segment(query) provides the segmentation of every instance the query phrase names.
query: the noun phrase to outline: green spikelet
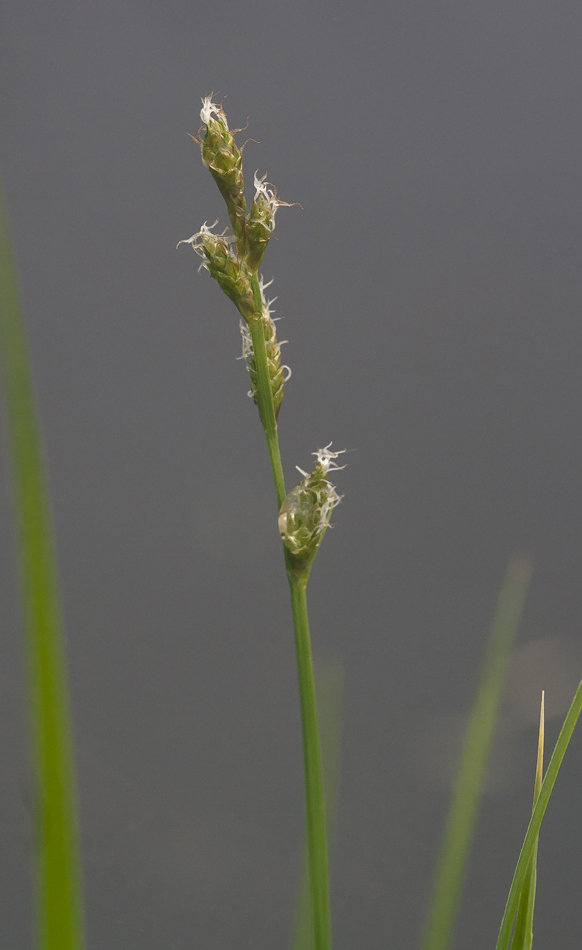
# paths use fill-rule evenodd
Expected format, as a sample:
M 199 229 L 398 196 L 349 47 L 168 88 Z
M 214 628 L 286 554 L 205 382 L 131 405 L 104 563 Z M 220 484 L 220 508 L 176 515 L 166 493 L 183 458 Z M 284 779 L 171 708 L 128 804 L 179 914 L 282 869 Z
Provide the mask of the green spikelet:
M 289 552 L 294 574 L 306 583 L 311 567 L 329 523 L 332 510 L 340 502 L 341 498 L 328 478 L 329 471 L 341 469 L 334 461 L 341 452 L 331 453 L 328 446 L 315 452 L 318 461 L 310 474 L 300 471 L 305 477 L 285 498 L 279 512 L 279 530 L 284 544 Z
M 246 216 L 241 152 L 238 148 L 222 107 L 207 97 L 202 100 L 201 117 L 204 133 L 200 142 L 203 162 L 210 170 L 226 203 L 233 234 L 214 234 L 206 223 L 194 236 L 178 244 L 189 244 L 202 259 L 202 265 L 219 284 L 224 293 L 233 301 L 245 323 L 243 330 L 243 353 L 251 378 L 251 395 L 258 407 L 261 421 L 266 431 L 275 428 L 284 393 L 284 384 L 291 374 L 289 368 L 281 365 L 281 352 L 270 310 L 263 293 L 263 281 L 257 273 L 275 225 L 275 217 L 278 207 L 289 204 L 277 198 L 276 189 L 262 177 L 254 176 L 255 193 L 250 214 Z
M 246 224 L 247 252 L 247 260 L 250 270 L 255 273 L 262 262 L 266 248 L 275 227 L 275 216 L 277 209 L 281 206 L 292 206 L 276 197 L 276 189 L 265 182 L 266 175 L 260 179 L 255 172 L 254 181 L 256 192 Z
M 206 126 L 206 131 L 201 143 L 202 160 L 209 169 L 225 201 L 237 245 L 242 249 L 244 241 L 246 222 L 246 207 L 242 163 L 242 154 L 235 141 L 234 134 L 228 127 L 226 116 L 221 106 L 215 105 L 208 96 L 203 102 L 201 118 Z
M 255 273 L 262 262 L 266 248 L 271 236 L 272 230 L 269 223 L 272 219 L 270 207 L 262 195 L 258 195 L 258 200 L 253 201 L 247 224 L 248 263 L 251 270 Z
M 266 248 L 275 225 L 275 216 L 276 206 L 274 207 L 266 192 L 263 182 L 257 178 L 255 173 L 255 185 L 257 189 L 256 193 L 247 222 L 247 237 L 248 253 L 247 257 L 250 269 L 256 272 L 262 262 Z
M 289 378 L 290 372 L 289 368 L 281 365 L 281 350 L 277 338 L 275 325 L 269 316 L 263 316 L 262 321 L 264 332 L 268 367 L 276 420 L 278 417 L 284 394 L 284 381 Z M 241 333 L 243 337 L 243 357 L 246 362 L 250 377 L 251 387 L 249 393 L 257 406 L 259 406 L 257 373 L 251 337 L 247 325 L 241 320 Z M 285 369 L 289 370 L 286 378 Z
M 224 293 L 232 300 L 246 321 L 251 322 L 261 318 L 260 307 L 257 312 L 257 302 L 252 286 L 252 278 L 245 260 L 233 254 L 232 238 L 214 234 L 205 222 L 200 231 L 190 238 L 179 243 L 190 244 L 203 260 L 202 265 L 219 284 Z

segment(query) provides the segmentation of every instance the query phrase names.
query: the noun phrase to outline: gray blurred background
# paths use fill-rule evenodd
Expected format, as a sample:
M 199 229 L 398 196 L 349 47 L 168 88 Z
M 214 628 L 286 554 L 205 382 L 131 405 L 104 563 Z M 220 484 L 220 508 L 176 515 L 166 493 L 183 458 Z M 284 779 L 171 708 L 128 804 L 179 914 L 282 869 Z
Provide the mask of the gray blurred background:
M 580 129 L 582 11 L 576 0 L 397 0 L 357 3 L 91 0 L 9 3 L 1 12 L 1 159 L 19 264 L 53 492 L 76 721 L 89 939 L 91 950 L 270 950 L 289 947 L 301 857 L 303 820 L 301 745 L 291 624 L 266 450 L 242 362 L 236 311 L 180 241 L 226 211 L 188 133 L 198 131 L 200 97 L 215 90 L 235 127 L 248 123 L 245 173 L 267 172 L 283 198 L 303 205 L 280 211 L 262 272 L 274 282 L 285 359 L 293 369 L 279 421 L 283 458 L 290 488 L 319 445 L 355 449 L 336 481 L 345 498 L 313 572 L 309 595 L 315 653 L 344 668 L 342 774 L 333 869 L 335 948 L 417 948 L 460 730 L 472 696 L 499 585 L 511 551 L 526 547 L 538 562 L 519 639 L 471 864 L 455 947 L 492 948 L 531 804 L 539 691 L 545 685 L 552 743 L 582 670 L 581 512 Z M 30 825 L 21 647 L 9 496 L 4 487 L 0 500 L 2 632 L 0 663 L 0 948 L 30 950 Z M 575 737 L 543 828 L 536 937 L 538 947 L 579 948 L 582 938 L 582 737 Z

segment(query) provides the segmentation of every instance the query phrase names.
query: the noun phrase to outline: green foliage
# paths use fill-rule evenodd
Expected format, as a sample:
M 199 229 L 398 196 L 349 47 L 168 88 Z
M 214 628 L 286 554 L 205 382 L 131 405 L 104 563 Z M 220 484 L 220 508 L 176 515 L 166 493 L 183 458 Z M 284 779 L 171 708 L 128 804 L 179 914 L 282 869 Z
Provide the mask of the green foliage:
M 424 950 L 446 950 L 450 946 L 459 905 L 468 857 L 484 781 L 486 768 L 511 651 L 520 620 L 533 566 L 527 557 L 518 554 L 510 560 L 499 596 L 489 639 L 483 670 L 468 723 L 440 854 L 437 865 L 423 944 Z
M 510 950 L 531 950 L 533 939 L 533 922 L 537 873 L 537 857 L 538 843 L 536 839 L 526 881 L 520 897 L 514 933 Z M 533 805 L 534 809 L 540 793 L 543 777 L 544 729 L 544 693 L 542 692 L 538 741 L 538 748 L 534 786 Z
M 521 896 L 531 879 L 532 862 L 542 821 L 566 751 L 582 708 L 582 681 L 576 692 L 554 749 L 529 823 L 512 882 L 495 950 L 509 950 L 512 931 Z
M 82 915 L 80 862 L 78 848 L 76 796 L 67 679 L 50 508 L 24 327 L 5 211 L 0 195 L 0 339 L 5 403 L 12 470 L 28 666 L 29 694 L 29 715 L 32 743 L 35 792 L 34 807 L 38 950 L 82 950 L 84 943 Z

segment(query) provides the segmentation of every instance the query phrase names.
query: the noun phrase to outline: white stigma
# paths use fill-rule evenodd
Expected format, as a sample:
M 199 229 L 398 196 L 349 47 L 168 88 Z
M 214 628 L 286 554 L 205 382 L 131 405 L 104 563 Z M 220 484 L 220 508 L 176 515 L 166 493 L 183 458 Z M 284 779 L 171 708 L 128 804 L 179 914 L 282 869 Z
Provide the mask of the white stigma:
M 271 218 L 269 226 L 272 232 L 275 227 L 275 214 L 279 207 L 283 206 L 290 207 L 290 204 L 277 198 L 276 193 L 276 189 L 266 181 L 266 174 L 261 178 L 259 178 L 257 169 L 254 174 L 254 182 L 255 190 L 254 202 L 256 202 L 259 196 L 263 196 L 269 207 Z
M 236 359 L 244 359 L 248 363 L 252 360 L 254 353 L 251 335 L 247 323 L 241 319 L 239 325 L 242 338 L 242 355 Z
M 330 451 L 331 441 L 327 446 L 313 453 L 311 453 L 317 457 L 317 461 L 322 467 L 326 475 L 330 471 L 345 469 L 346 466 L 340 466 L 335 463 L 335 459 L 340 455 L 345 453 L 346 449 L 335 452 Z
M 221 118 L 224 114 L 221 106 L 216 104 L 211 101 L 211 96 L 200 99 L 202 102 L 202 108 L 200 114 L 200 118 L 205 125 L 208 125 L 210 118 L 214 115 Z
M 212 229 L 218 224 L 218 219 L 216 219 L 212 226 L 208 226 L 206 222 L 202 225 L 200 231 L 191 236 L 190 238 L 179 241 L 176 247 L 178 247 L 183 243 L 190 244 L 196 252 L 199 250 L 201 246 L 199 242 L 200 237 L 205 236 L 218 237 L 218 235 L 213 234 Z
M 277 297 L 267 300 L 263 291 L 273 283 L 273 278 L 265 285 L 263 275 L 259 279 L 259 285 L 263 309 L 263 317 L 269 321 L 271 320 L 271 314 L 275 312 L 270 306 L 278 299 Z

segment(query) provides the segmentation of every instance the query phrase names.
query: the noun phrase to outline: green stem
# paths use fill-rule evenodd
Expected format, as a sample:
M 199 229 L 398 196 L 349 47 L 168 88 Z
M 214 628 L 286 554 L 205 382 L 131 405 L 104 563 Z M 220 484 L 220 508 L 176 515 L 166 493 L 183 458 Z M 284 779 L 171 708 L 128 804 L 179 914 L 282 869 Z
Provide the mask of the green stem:
M 307 828 L 311 896 L 314 928 L 314 950 L 331 950 L 331 938 L 327 846 L 322 767 L 315 695 L 315 689 L 305 589 L 307 578 L 299 579 L 294 572 L 289 553 L 285 550 L 285 561 L 290 585 L 296 644 L 305 765 Z M 283 503 L 286 493 L 278 440 L 277 426 L 266 351 L 263 319 L 249 324 L 257 376 L 258 407 L 267 442 L 279 508 Z M 257 312 L 262 314 L 263 308 L 259 282 L 255 274 L 252 284 Z
M 336 657 L 328 656 L 314 666 L 320 740 L 322 758 L 327 832 L 328 840 L 328 855 L 332 850 L 340 777 L 342 704 L 344 674 L 343 663 Z M 311 906 L 309 855 L 305 841 L 293 939 L 290 950 L 313 950 L 313 918 Z
M 57 575 L 49 500 L 26 341 L 8 227 L 0 194 L 0 338 L 6 415 L 13 479 L 29 676 L 29 712 L 32 735 L 35 794 L 35 838 L 38 950 L 80 950 L 84 946 L 77 822 L 76 795 L 66 664 L 59 604 Z
M 324 799 L 322 763 L 318 726 L 314 679 L 305 588 L 289 579 L 293 612 L 298 669 L 304 753 L 307 820 L 307 838 L 310 872 L 310 886 L 314 928 L 314 950 L 331 950 L 331 923 L 330 919 L 327 844 Z

